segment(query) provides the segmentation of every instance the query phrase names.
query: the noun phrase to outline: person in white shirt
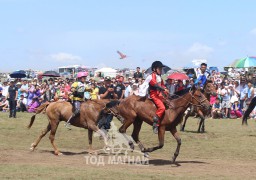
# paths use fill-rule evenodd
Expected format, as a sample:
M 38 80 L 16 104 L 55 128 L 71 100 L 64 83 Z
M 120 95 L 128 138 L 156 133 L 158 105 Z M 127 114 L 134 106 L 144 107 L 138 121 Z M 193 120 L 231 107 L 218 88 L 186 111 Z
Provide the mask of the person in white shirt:
M 7 81 L 4 81 L 2 87 L 2 96 L 3 96 L 7 97 L 9 86 L 7 83 Z
M 23 94 L 24 98 L 27 98 L 28 94 L 28 87 L 27 80 L 25 80 L 24 79 L 23 84 L 21 87 L 21 93 Z
M 223 118 L 227 118 L 230 107 L 230 90 L 228 85 L 225 85 L 224 88 L 221 89 L 222 103 L 222 107 L 224 110 L 225 115 L 224 116 Z
M 127 81 L 128 82 L 124 82 L 125 89 L 124 98 L 126 98 L 130 96 L 132 92 L 132 89 L 129 82 Z

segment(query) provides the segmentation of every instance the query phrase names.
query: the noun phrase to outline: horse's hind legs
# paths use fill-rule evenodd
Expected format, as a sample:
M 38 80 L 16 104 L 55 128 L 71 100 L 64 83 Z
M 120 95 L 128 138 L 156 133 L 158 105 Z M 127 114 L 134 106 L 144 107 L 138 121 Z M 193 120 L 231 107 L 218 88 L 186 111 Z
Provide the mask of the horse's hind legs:
M 44 136 L 51 130 L 51 126 L 50 123 L 49 123 L 46 129 L 43 130 L 40 135 L 37 139 L 36 141 L 31 144 L 31 148 L 30 148 L 33 152 L 34 150 Z

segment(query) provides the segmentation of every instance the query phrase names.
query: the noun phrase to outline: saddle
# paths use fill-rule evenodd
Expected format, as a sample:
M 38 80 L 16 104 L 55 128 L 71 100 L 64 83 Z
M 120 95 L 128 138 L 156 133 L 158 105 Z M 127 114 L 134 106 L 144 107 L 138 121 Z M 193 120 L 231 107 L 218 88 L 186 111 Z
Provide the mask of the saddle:
M 165 109 L 172 109 L 170 108 L 174 107 L 174 105 L 171 101 L 172 99 L 176 99 L 175 98 L 174 96 L 169 96 L 171 97 L 164 96 L 163 101 L 163 103 L 165 107 Z M 144 101 L 144 102 L 148 99 L 149 100 L 155 104 L 153 100 L 148 96 L 142 96 L 144 97 L 140 97 L 139 101 Z

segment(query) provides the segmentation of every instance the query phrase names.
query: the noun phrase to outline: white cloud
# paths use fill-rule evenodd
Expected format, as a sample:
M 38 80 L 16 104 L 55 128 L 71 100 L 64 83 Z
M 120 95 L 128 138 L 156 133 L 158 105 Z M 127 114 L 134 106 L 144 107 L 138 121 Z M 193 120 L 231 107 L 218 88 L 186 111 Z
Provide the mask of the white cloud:
M 78 62 L 82 60 L 83 59 L 79 56 L 77 56 L 72 54 L 60 52 L 60 53 L 50 55 L 51 59 L 52 59 L 59 62 Z
M 256 36 L 256 28 L 255 28 L 250 31 L 251 34 Z
M 214 49 L 206 45 L 204 45 L 200 43 L 197 42 L 195 43 L 190 47 L 189 46 L 188 53 L 197 54 L 207 55 L 213 52 L 214 50 Z

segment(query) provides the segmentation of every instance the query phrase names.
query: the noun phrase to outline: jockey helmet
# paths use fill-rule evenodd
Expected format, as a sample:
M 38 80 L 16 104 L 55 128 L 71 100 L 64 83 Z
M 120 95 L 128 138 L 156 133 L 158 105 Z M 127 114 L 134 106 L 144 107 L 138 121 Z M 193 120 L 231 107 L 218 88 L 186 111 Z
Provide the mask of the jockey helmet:
M 78 78 L 87 77 L 88 76 L 88 72 L 78 72 L 77 77 Z
M 151 68 L 152 72 L 155 68 L 161 67 L 165 67 L 164 66 L 161 61 L 154 61 L 151 66 Z

